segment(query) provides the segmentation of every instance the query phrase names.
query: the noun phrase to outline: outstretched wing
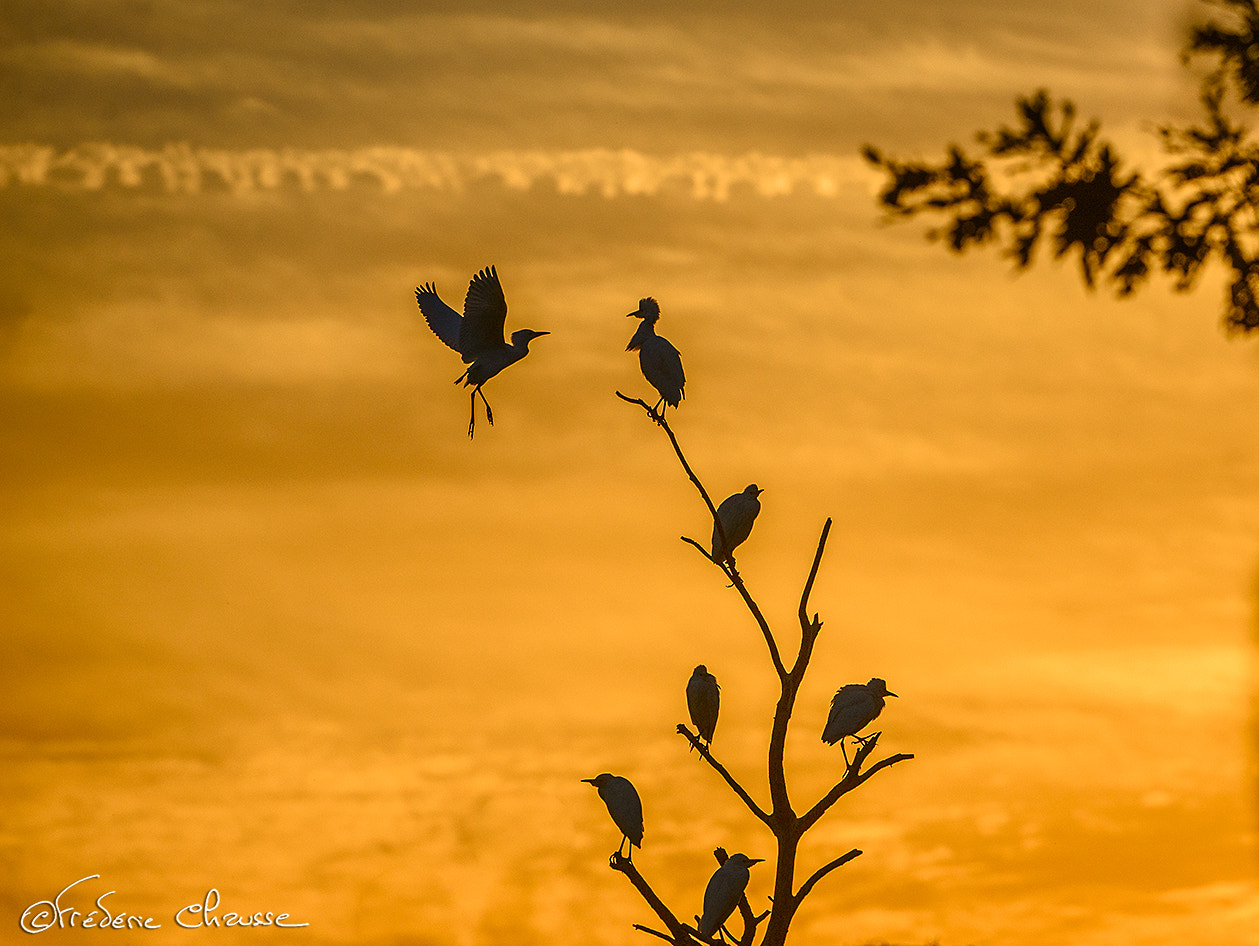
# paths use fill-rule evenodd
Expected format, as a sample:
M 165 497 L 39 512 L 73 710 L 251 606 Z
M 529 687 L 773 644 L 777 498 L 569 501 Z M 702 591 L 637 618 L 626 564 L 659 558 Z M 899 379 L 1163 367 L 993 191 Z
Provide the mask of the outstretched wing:
M 429 326 L 441 341 L 457 352 L 461 352 L 460 338 L 462 317 L 439 298 L 433 284 L 425 284 L 415 290 L 416 299 L 421 312 Z
M 486 352 L 505 347 L 504 325 L 507 313 L 507 307 L 503 291 L 494 267 L 490 266 L 478 273 L 471 279 L 464 305 L 464 313 L 459 336 L 459 347 L 465 363 L 470 363 Z

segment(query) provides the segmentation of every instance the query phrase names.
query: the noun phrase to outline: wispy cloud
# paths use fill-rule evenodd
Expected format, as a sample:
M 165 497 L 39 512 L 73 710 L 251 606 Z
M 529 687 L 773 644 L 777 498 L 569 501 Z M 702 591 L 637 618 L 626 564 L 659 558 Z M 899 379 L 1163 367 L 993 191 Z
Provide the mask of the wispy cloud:
M 678 192 L 700 200 L 725 201 L 740 187 L 765 198 L 805 191 L 824 198 L 836 197 L 845 185 L 871 186 L 876 177 L 857 157 L 817 154 L 793 157 L 752 152 L 732 155 L 699 151 L 661 156 L 625 149 L 537 150 L 463 154 L 386 145 L 346 150 L 257 149 L 233 150 L 194 147 L 180 142 L 156 149 L 94 141 L 63 149 L 37 144 L 0 145 L 0 186 L 55 187 L 91 191 L 106 188 L 157 188 L 185 194 L 224 189 L 238 194 L 291 188 L 307 192 L 367 187 L 390 193 L 410 189 L 455 192 L 484 183 L 522 191 L 547 185 L 564 195 L 598 194 L 606 198 Z

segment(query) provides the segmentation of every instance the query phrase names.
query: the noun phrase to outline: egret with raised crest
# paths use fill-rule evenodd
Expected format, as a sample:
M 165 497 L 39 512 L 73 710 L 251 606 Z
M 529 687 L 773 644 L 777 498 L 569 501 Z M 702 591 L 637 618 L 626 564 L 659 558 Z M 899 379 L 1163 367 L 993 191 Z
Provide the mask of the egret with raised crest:
M 657 391 L 660 397 L 653 410 L 659 409 L 663 417 L 662 404 L 677 408 L 684 397 L 685 374 L 683 368 L 680 353 L 667 339 L 656 334 L 655 325 L 660 316 L 660 308 L 655 299 L 648 297 L 640 300 L 638 309 L 626 317 L 636 317 L 642 320 L 627 346 L 626 351 L 638 350 L 641 370 L 644 376 Z

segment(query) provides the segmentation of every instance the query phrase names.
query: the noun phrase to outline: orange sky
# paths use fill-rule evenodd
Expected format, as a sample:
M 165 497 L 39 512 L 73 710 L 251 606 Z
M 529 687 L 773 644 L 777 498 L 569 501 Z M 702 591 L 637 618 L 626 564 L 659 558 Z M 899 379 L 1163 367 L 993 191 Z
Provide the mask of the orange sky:
M 771 840 L 674 734 L 691 666 L 707 663 L 725 696 L 714 751 L 760 799 L 773 679 L 759 634 L 719 575 L 677 536 L 707 536 L 706 513 L 659 431 L 613 392 L 647 396 L 623 316 L 650 293 L 689 374 L 674 429 L 716 499 L 757 482 L 765 508 L 739 566 L 770 620 L 790 640 L 798 594 L 824 519 L 835 523 L 812 602 L 826 623 L 787 749 L 795 798 L 819 795 L 839 776 L 838 754 L 816 738 L 838 685 L 883 675 L 894 692 L 880 748 L 916 754 L 843 801 L 809 837 L 802 871 L 856 846 L 866 853 L 822 882 L 796 919 L 799 942 L 1007 946 L 1259 943 L 1251 705 L 1259 519 L 1256 346 L 1219 331 L 1220 281 L 1122 302 L 1083 290 L 1070 266 L 1045 265 L 1015 279 L 996 256 L 957 258 L 878 216 L 860 145 L 922 155 L 1007 117 L 1014 96 L 1046 84 L 1146 154 L 1149 120 L 1188 114 L 1194 85 L 1175 57 L 1191 4 L 883 4 L 877 17 L 804 2 L 759 12 L 677 14 L 670 5 L 400 5 L 158 4 L 16 2 L 1 33 L 0 204 L 0 498 L 0 754 L 0 927 L 15 935 L 24 908 L 93 873 L 78 900 L 156 917 L 148 942 L 434 943 L 637 942 L 650 913 L 605 862 L 617 835 L 584 778 L 608 770 L 633 778 L 645 799 L 647 834 L 636 862 L 681 916 L 698 912 L 715 845 L 772 857 Z M 486 385 L 498 424 L 466 439 L 467 394 L 450 384 L 463 368 L 418 318 L 411 289 L 430 280 L 456 306 L 475 270 L 496 264 L 514 328 L 548 330 L 527 360 Z M 229 909 L 291 911 L 301 930 L 195 933 L 175 927 L 173 913 L 215 887 Z M 752 900 L 764 909 L 771 875 L 753 871 Z

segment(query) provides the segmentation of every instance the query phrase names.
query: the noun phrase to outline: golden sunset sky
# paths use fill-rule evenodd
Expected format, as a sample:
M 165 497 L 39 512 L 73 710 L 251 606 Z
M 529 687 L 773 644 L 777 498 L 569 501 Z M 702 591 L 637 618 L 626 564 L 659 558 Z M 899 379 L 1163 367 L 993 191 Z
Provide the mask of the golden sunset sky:
M 645 801 L 646 838 L 634 861 L 680 917 L 699 913 L 716 846 L 772 858 L 772 839 L 675 732 L 692 666 L 704 662 L 724 687 L 714 753 L 766 805 L 764 749 L 777 690 L 762 638 L 724 579 L 678 536 L 707 537 L 712 523 L 660 430 L 614 394 L 653 395 L 626 346 L 639 297 L 654 295 L 687 369 L 686 399 L 670 422 L 715 500 L 758 483 L 764 509 L 738 565 L 786 649 L 794 654 L 796 604 L 824 520 L 835 521 L 811 603 L 826 621 L 787 748 L 793 797 L 802 809 L 842 775 L 842 756 L 818 739 L 835 688 L 881 675 L 898 695 L 880 720 L 879 754 L 914 753 L 838 804 L 803 845 L 800 877 L 852 847 L 865 854 L 824 879 L 797 915 L 792 942 L 850 946 L 1254 946 L 1259 940 L 1253 705 L 1259 548 L 1259 347 L 1221 331 L 1221 274 L 1180 295 L 1160 283 L 1127 302 L 1083 289 L 1073 263 L 1046 260 L 1018 277 L 995 252 L 956 257 L 924 239 L 924 225 L 884 222 L 861 145 L 921 158 L 1010 118 L 1015 97 L 1042 87 L 1075 100 L 1133 160 L 1157 160 L 1156 122 L 1193 116 L 1198 74 L 1178 61 L 1187 24 L 1213 8 L 1180 0 L 700 3 L 153 0 L 5 0 L 0 28 L 0 941 L 24 941 L 22 911 L 90 874 L 63 902 L 152 917 L 162 929 L 118 936 L 154 944 L 636 944 L 653 915 L 606 860 L 620 837 L 585 778 L 607 770 L 632 778 Z M 458 309 L 473 272 L 493 263 L 503 279 L 512 329 L 548 330 L 526 359 L 485 386 L 497 420 L 469 441 L 460 361 L 419 318 L 412 289 L 429 280 Z M 214 888 L 227 912 L 290 912 L 300 930 L 181 930 L 173 915 Z M 753 868 L 752 905 L 768 909 L 771 868 Z M 64 944 L 96 935 L 79 929 L 41 934 Z

